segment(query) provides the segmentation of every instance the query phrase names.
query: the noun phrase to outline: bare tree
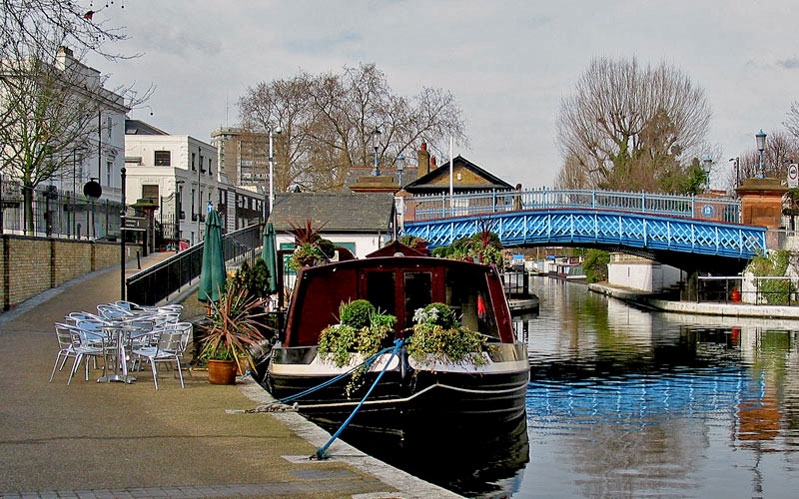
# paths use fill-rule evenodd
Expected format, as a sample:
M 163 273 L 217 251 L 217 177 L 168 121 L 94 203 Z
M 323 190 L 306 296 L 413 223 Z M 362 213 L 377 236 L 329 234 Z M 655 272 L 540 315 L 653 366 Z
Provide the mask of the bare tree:
M 40 184 L 59 174 L 63 178 L 63 167 L 69 164 L 77 147 L 88 144 L 99 132 L 98 113 L 107 108 L 126 109 L 124 90 L 110 91 L 103 88 L 103 80 L 97 72 L 83 65 L 64 49 L 55 60 L 49 59 L 50 49 L 42 49 L 41 54 L 30 54 L 25 58 L 9 58 L 0 60 L 0 115 L 5 117 L 4 126 L 0 127 L 0 159 L 3 171 L 22 184 L 23 192 L 26 231 L 33 230 L 33 190 Z
M 123 28 L 110 26 L 105 22 L 98 21 L 98 15 L 104 8 L 98 5 L 97 10 L 91 10 L 72 0 L 0 0 L 0 38 L 2 42 L 0 52 L 4 58 L 34 55 L 56 57 L 53 41 L 57 40 L 82 52 L 91 51 L 110 59 L 126 58 L 126 56 L 108 51 L 108 44 L 126 39 Z
M 138 96 L 131 87 L 120 87 L 111 91 L 103 87 L 104 79 L 97 72 L 81 64 L 82 56 L 91 51 L 112 60 L 128 57 L 107 51 L 109 43 L 126 39 L 121 28 L 110 27 L 97 20 L 96 13 L 71 0 L 0 0 L 0 110 L 0 169 L 22 183 L 24 200 L 26 230 L 33 229 L 33 189 L 58 174 L 63 180 L 63 169 L 78 147 L 85 145 L 98 133 L 100 125 L 94 121 L 100 110 L 111 108 L 122 109 L 140 104 L 153 92 L 153 86 Z M 75 58 L 67 46 L 77 49 L 81 54 Z
M 790 163 L 799 162 L 799 140 L 785 131 L 779 130 L 768 134 L 763 155 L 763 176 L 783 179 L 787 178 L 787 171 Z M 733 190 L 744 179 L 757 176 L 759 172 L 760 154 L 757 148 L 753 147 L 738 156 L 738 169 L 736 173 L 734 162 L 728 173 L 728 179 L 727 183 Z
M 563 99 L 557 123 L 558 141 L 565 162 L 563 168 L 581 168 L 591 187 L 632 190 L 644 189 L 653 191 L 674 189 L 678 178 L 685 175 L 692 159 L 704 153 L 711 114 L 704 92 L 698 88 L 679 70 L 663 63 L 656 67 L 640 67 L 636 60 L 613 60 L 606 58 L 595 58 L 577 82 L 574 94 Z
M 461 111 L 452 94 L 440 89 L 425 88 L 417 95 L 411 98 L 395 95 L 382 72 L 371 63 L 354 67 L 344 67 L 341 73 L 313 75 L 303 72 L 289 79 L 281 79 L 251 87 L 239 101 L 240 116 L 244 127 L 264 131 L 271 126 L 281 126 L 284 130 L 276 142 L 276 190 L 285 190 L 293 184 L 308 189 L 334 189 L 340 187 L 349 167 L 371 165 L 374 152 L 371 133 L 376 127 L 381 131 L 377 154 L 381 164 L 393 164 L 398 155 L 406 153 L 423 138 L 434 151 L 437 147 L 443 152 L 445 142 L 451 135 L 462 143 L 466 142 Z
M 791 135 L 796 139 L 799 140 L 799 101 L 793 101 L 787 114 L 786 120 L 783 123 L 783 124 Z

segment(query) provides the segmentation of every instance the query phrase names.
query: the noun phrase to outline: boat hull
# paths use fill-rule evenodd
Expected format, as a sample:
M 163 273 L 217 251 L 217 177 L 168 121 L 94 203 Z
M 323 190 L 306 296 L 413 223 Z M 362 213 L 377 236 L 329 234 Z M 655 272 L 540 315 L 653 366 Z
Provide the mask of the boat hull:
M 296 401 L 299 412 L 321 423 L 338 424 L 349 416 L 361 400 L 384 366 L 388 365 L 382 378 L 359 410 L 351 425 L 365 430 L 390 432 L 422 427 L 432 432 L 484 424 L 496 425 L 515 420 L 524 415 L 526 390 L 529 380 L 529 368 L 525 346 L 519 343 L 496 345 L 484 364 L 478 365 L 468 361 L 456 364 L 431 361 L 419 362 L 410 357 L 403 351 L 394 359 L 387 354 L 377 359 L 368 372 L 364 373 L 358 387 L 347 397 L 344 389 L 350 381 L 348 377 Z M 322 362 L 317 358 L 314 347 L 307 347 L 305 353 L 298 349 L 275 349 L 264 383 L 276 399 L 282 399 L 316 386 L 357 365 L 358 359 L 340 369 Z

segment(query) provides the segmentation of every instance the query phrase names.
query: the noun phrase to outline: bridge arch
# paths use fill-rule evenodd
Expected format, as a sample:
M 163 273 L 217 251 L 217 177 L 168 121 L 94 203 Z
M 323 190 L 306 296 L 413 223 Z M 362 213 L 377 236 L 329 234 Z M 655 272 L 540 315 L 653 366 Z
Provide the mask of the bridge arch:
M 697 262 L 718 263 L 719 258 L 725 259 L 729 265 L 731 260 L 742 262 L 766 250 L 766 228 L 746 225 L 643 213 L 633 213 L 621 211 L 571 208 L 556 208 L 513 211 L 405 222 L 401 233 L 426 239 L 432 248 L 450 244 L 457 239 L 476 234 L 485 223 L 491 231 L 498 234 L 503 246 L 530 246 L 551 245 L 596 247 L 648 255 L 664 263 L 676 264 L 682 268 L 698 268 Z

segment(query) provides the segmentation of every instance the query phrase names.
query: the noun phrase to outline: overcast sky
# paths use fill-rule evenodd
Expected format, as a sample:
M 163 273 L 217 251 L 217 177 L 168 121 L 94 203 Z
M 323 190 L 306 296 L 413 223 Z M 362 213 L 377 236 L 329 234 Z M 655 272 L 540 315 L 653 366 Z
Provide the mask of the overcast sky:
M 91 56 L 88 63 L 113 77 L 110 86 L 135 82 L 142 89 L 152 83 L 157 87 L 147 109 L 134 110 L 130 115 L 177 135 L 187 134 L 208 142 L 215 127 L 238 124 L 237 100 L 250 85 L 295 75 L 300 69 L 311 73 L 338 72 L 345 65 L 375 63 L 398 94 L 412 96 L 426 86 L 451 90 L 462 108 L 471 142 L 468 148 L 456 145 L 454 154 L 460 154 L 512 184 L 521 183 L 526 187 L 551 185 L 562 160 L 556 144 L 554 127 L 562 97 L 572 94 L 575 82 L 594 56 L 637 57 L 642 64 L 666 62 L 678 67 L 705 91 L 713 111 L 710 140 L 722 152 L 715 169 L 729 168 L 727 160 L 755 146 L 754 136 L 761 127 L 768 133 L 780 128 L 792 101 L 799 98 L 798 2 L 794 0 L 546 1 L 408 1 L 118 0 L 113 2 L 91 1 L 93 9 L 109 4 L 95 19 L 110 18 L 113 24 L 125 26 L 130 39 L 117 47 L 125 53 L 142 53 L 139 59 L 114 62 Z

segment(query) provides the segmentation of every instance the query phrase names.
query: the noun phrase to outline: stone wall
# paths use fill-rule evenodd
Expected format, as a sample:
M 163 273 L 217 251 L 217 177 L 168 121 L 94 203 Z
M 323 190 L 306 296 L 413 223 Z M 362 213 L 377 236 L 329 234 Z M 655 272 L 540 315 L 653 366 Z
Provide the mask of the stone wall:
M 119 263 L 119 244 L 83 241 L 38 238 L 3 234 L 0 246 L 0 298 L 3 310 L 7 310 L 38 294 L 89 272 L 111 266 Z

